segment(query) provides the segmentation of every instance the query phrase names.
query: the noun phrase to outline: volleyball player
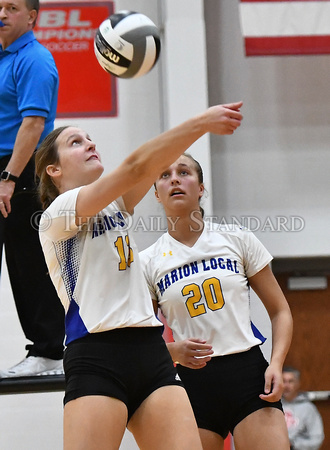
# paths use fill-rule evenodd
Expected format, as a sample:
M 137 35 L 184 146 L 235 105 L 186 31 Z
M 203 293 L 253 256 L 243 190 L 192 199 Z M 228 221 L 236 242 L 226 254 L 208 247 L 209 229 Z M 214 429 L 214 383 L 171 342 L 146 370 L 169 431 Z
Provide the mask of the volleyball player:
M 204 450 L 222 450 L 229 431 L 233 436 L 236 450 L 279 450 L 290 449 L 288 435 L 280 400 L 283 388 L 282 375 L 282 366 L 290 344 L 292 332 L 292 319 L 288 304 L 269 266 L 272 257 L 251 231 L 238 226 L 204 222 L 199 204 L 204 192 L 203 173 L 199 163 L 188 155 L 181 155 L 179 159 L 162 172 L 155 183 L 157 200 L 163 205 L 168 221 L 168 231 L 152 245 L 141 253 L 141 259 L 156 312 L 159 307 L 174 335 L 174 342 L 168 344 L 173 361 L 177 363 L 177 369 L 187 391 L 196 417 Z M 269 365 L 259 349 L 265 339 L 250 320 L 250 286 L 256 292 L 267 309 L 272 325 L 272 354 Z
M 66 348 L 64 358 L 66 385 L 64 404 L 64 449 L 119 449 L 126 425 L 133 434 L 140 449 L 192 450 L 201 448 L 196 422 L 186 393 L 181 384 L 161 334 L 161 324 L 155 316 L 140 264 L 137 249 L 128 227 L 134 207 L 150 187 L 160 171 L 165 170 L 184 150 L 205 133 L 232 134 L 241 123 L 240 102 L 231 105 L 216 106 L 151 140 L 137 149 L 116 169 L 101 177 L 104 168 L 95 144 L 87 133 L 79 128 L 63 127 L 54 130 L 43 142 L 36 155 L 36 172 L 40 179 L 40 196 L 45 209 L 40 225 L 40 237 L 50 275 L 66 311 Z

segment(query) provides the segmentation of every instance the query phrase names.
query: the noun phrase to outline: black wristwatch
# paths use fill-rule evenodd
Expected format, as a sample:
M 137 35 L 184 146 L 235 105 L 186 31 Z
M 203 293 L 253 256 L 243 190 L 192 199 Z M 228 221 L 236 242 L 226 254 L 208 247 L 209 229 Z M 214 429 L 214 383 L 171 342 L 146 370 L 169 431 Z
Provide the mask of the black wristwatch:
M 7 171 L 2 171 L 0 175 L 0 180 L 9 181 L 9 180 L 15 182 L 15 184 L 18 180 L 18 177 L 13 175 L 9 172 Z

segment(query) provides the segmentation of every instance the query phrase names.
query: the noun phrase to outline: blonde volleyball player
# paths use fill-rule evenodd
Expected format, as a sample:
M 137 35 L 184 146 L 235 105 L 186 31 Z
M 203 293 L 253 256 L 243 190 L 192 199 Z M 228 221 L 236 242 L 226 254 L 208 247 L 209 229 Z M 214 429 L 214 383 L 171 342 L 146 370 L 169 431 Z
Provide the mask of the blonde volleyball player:
M 160 171 L 165 170 L 184 150 L 205 133 L 232 134 L 241 123 L 240 102 L 228 105 L 211 107 L 203 113 L 164 133 L 138 148 L 116 169 L 101 178 L 103 166 L 95 144 L 87 133 L 76 127 L 61 127 L 49 134 L 41 145 L 36 155 L 36 172 L 40 179 L 40 194 L 45 210 L 40 225 L 40 236 L 49 272 L 66 312 L 66 347 L 64 361 L 66 388 L 64 403 L 64 450 L 119 449 L 126 426 L 133 434 L 140 449 L 189 450 L 202 449 L 195 420 L 186 392 L 183 388 L 161 334 L 161 324 L 155 316 L 135 245 L 128 226 L 134 207 L 150 187 Z
M 204 193 L 203 174 L 199 163 L 188 155 L 183 155 L 158 176 L 156 183 L 156 198 L 164 207 L 168 221 L 168 232 L 159 238 L 152 246 L 140 253 L 142 263 L 156 311 L 159 306 L 173 332 L 175 342 L 167 344 L 173 360 L 177 365 L 177 369 L 187 391 L 196 417 L 204 450 L 222 450 L 229 431 L 233 434 L 236 450 L 279 450 L 290 449 L 288 435 L 280 401 L 282 390 L 282 366 L 290 344 L 292 331 L 292 318 L 287 302 L 268 265 L 272 258 L 264 247 L 250 231 L 233 225 L 222 226 L 204 222 L 199 202 Z M 271 360 L 269 366 L 264 358 L 259 347 L 265 339 L 250 321 L 249 298 L 249 285 L 257 293 L 268 311 L 272 325 L 273 342 Z

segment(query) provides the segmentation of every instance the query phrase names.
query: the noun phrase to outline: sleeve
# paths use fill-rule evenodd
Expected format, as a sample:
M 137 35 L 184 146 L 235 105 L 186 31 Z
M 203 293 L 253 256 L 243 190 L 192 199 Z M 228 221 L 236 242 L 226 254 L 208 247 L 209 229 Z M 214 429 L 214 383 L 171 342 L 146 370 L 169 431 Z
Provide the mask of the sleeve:
M 123 211 L 128 214 L 127 211 L 124 201 L 122 197 L 119 197 L 114 203 L 118 206 L 119 210 Z
M 42 215 L 39 226 L 39 232 L 52 241 L 55 242 L 62 240 L 66 240 L 75 235 L 80 229 L 80 227 L 76 225 L 76 203 L 78 194 L 81 188 L 80 187 L 66 192 L 57 197 L 50 206 L 46 209 Z
M 245 272 L 248 278 L 252 277 L 265 267 L 272 261 L 273 257 L 255 235 L 250 230 L 241 228 L 241 232 L 243 237 L 243 256 Z
M 29 54 L 22 58 L 17 65 L 15 72 L 17 87 L 17 104 L 22 117 L 35 116 L 47 117 L 50 111 L 54 95 L 57 91 L 58 87 L 58 74 L 56 66 L 52 56 L 45 48 L 42 52 L 37 50 L 33 57 Z
M 145 278 L 150 295 L 152 299 L 157 301 L 157 296 L 155 287 L 153 279 L 153 271 L 151 262 L 151 257 L 147 254 L 148 249 L 145 250 L 139 253 L 142 270 Z

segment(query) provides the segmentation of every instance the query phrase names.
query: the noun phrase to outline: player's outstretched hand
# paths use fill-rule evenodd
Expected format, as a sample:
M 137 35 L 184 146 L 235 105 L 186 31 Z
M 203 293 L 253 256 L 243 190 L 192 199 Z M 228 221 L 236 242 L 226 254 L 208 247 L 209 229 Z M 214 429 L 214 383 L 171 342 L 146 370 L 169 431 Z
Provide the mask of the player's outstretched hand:
M 205 340 L 199 339 L 190 338 L 185 340 L 171 343 L 167 344 L 172 357 L 173 361 L 179 364 L 192 369 L 199 369 L 205 366 L 210 359 L 213 352 L 211 344 L 207 344 Z
M 208 132 L 219 135 L 229 135 L 233 134 L 235 130 L 239 127 L 243 118 L 240 109 L 244 102 L 236 102 L 222 105 L 218 105 L 208 108 L 204 114 L 205 124 L 207 131 Z

